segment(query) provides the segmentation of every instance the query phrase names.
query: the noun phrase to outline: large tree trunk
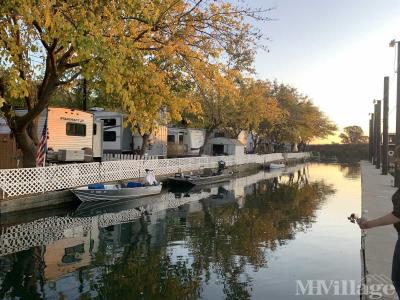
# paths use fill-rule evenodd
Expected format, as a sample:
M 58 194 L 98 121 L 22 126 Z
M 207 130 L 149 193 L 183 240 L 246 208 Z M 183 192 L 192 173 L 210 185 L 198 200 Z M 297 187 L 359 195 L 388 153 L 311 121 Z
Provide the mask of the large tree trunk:
M 254 155 L 256 152 L 257 154 L 260 139 L 259 138 L 257 135 L 253 134 L 252 134 L 253 150 Z
M 210 129 L 206 129 L 205 137 L 203 146 L 200 147 L 199 152 L 200 157 L 201 155 L 205 153 L 204 152 L 205 146 L 210 138 L 211 135 L 214 129 L 215 128 L 208 128 Z
M 145 155 L 145 154 L 147 151 L 149 147 L 149 144 L 150 134 L 143 134 L 142 137 L 142 146 L 140 151 L 140 155 Z
M 26 130 L 23 130 L 15 132 L 15 137 L 18 148 L 20 148 L 23 156 L 23 167 L 35 167 L 36 165 L 36 157 L 37 147 L 34 142 L 32 138 L 31 138 Z

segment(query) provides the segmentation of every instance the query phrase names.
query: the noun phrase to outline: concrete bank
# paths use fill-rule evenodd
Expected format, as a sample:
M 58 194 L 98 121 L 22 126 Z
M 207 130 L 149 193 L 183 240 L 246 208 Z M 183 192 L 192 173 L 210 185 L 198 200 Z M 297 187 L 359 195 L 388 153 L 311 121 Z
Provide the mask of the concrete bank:
M 392 259 L 394 247 L 397 239 L 397 233 L 393 226 L 385 226 L 366 230 L 365 240 L 365 260 L 364 271 L 366 275 L 366 283 L 369 287 L 372 284 L 390 284 Z M 367 219 L 373 219 L 382 216 L 392 211 L 392 206 L 391 197 L 396 190 L 393 186 L 393 177 L 390 175 L 381 175 L 381 170 L 377 169 L 370 162 L 364 161 L 361 164 L 361 173 L 362 201 L 361 205 L 362 211 L 368 210 Z M 379 299 L 398 299 L 394 296 L 386 296 Z M 364 299 L 376 299 L 369 296 L 365 296 Z

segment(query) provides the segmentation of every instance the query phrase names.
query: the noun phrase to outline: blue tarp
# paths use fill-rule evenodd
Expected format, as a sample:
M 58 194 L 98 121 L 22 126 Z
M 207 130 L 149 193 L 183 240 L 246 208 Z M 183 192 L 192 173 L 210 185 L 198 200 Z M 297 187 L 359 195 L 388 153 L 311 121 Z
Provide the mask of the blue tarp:
M 106 188 L 104 186 L 104 184 L 100 183 L 96 183 L 94 184 L 90 184 L 88 185 L 88 189 L 102 189 Z
M 128 182 L 127 185 L 128 188 L 143 187 L 143 184 L 139 182 Z

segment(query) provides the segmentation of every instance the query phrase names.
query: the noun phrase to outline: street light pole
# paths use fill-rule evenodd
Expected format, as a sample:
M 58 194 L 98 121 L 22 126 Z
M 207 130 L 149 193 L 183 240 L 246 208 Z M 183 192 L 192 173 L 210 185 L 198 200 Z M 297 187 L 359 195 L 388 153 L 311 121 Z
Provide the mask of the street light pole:
M 400 66 L 400 57 L 399 53 L 400 45 L 400 41 L 397 41 L 393 40 L 389 43 L 389 47 L 393 47 L 395 48 L 397 44 L 397 65 L 396 69 L 397 77 L 397 84 L 396 105 L 396 138 L 395 142 L 396 146 L 400 146 L 400 78 L 399 74 Z
M 396 141 L 395 139 L 396 149 L 400 144 L 400 77 L 399 73 L 400 69 L 400 57 L 399 53 L 400 47 L 400 41 L 398 41 L 392 40 L 389 45 L 391 47 L 396 47 L 396 43 L 397 45 L 397 65 L 396 69 L 397 77 L 397 81 L 396 102 Z M 395 163 L 395 185 L 396 187 L 400 187 L 400 176 L 398 168 L 397 163 Z

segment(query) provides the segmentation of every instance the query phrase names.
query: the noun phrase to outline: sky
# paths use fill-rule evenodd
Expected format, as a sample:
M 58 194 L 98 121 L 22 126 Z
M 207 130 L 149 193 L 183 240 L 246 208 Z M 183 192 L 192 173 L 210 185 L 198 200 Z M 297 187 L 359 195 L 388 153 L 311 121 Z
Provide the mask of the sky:
M 383 76 L 390 76 L 389 112 L 389 132 L 395 131 L 396 72 L 395 74 L 396 50 L 388 46 L 391 39 L 400 39 L 400 0 L 253 0 L 246 2 L 252 7 L 275 8 L 267 15 L 275 20 L 264 23 L 253 23 L 271 40 L 262 42 L 268 47 L 270 52 L 259 50 L 256 59 L 255 66 L 257 73 L 256 78 L 268 79 L 290 84 L 298 88 L 300 92 L 305 94 L 341 128 L 351 125 L 360 125 L 368 135 L 369 113 L 373 111 L 373 100 L 383 98 Z

